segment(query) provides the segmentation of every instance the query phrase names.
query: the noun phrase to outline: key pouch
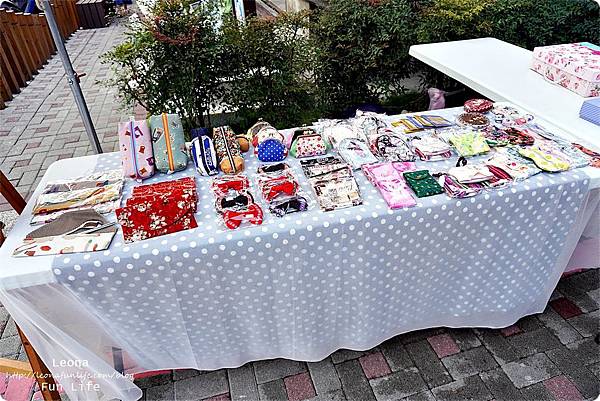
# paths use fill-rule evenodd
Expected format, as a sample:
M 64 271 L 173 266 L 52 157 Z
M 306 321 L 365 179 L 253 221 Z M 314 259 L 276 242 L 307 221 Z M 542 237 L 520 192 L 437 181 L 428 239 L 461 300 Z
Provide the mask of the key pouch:
M 285 145 L 282 140 L 274 138 L 268 138 L 257 144 L 255 148 L 255 153 L 261 162 L 278 162 L 283 160 L 287 157 L 288 151 Z
M 199 174 L 203 176 L 209 176 L 218 174 L 218 165 L 216 153 L 212 139 L 207 134 L 205 130 L 197 129 L 192 129 L 192 143 L 191 152 L 194 163 Z
M 378 160 L 371 152 L 367 144 L 359 139 L 348 138 L 343 140 L 339 145 L 338 150 L 339 155 L 349 164 L 351 165 L 353 169 L 360 169 L 362 165 L 378 162 Z
M 154 156 L 156 169 L 163 173 L 170 174 L 185 169 L 187 165 L 188 159 L 185 143 L 183 127 L 180 118 L 177 114 L 168 114 L 164 113 L 160 115 L 154 115 L 150 117 L 150 127 L 152 134 Z
M 121 153 L 123 169 L 124 175 L 137 180 L 143 180 L 152 176 L 155 171 L 151 134 L 146 120 L 140 120 L 136 121 L 132 118 L 127 122 L 120 123 L 118 128 L 119 136 L 119 145 Z
M 293 157 L 300 158 L 319 156 L 327 154 L 329 147 L 323 138 L 315 131 L 311 129 L 302 129 L 295 132 L 291 142 L 290 153 Z
M 408 185 L 419 198 L 431 196 L 443 193 L 444 191 L 442 187 L 438 183 L 431 175 L 428 170 L 418 170 L 420 171 L 408 172 L 402 173 Z

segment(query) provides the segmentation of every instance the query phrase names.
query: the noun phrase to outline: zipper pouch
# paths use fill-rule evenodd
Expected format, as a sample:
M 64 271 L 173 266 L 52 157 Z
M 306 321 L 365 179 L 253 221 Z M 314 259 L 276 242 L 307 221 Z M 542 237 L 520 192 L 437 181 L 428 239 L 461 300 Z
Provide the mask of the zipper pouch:
M 396 135 L 390 130 L 381 130 L 379 135 L 370 137 L 371 149 L 375 155 L 385 161 L 392 162 L 415 161 L 415 155 L 405 141 L 400 137 Z
M 540 145 L 536 145 L 528 148 L 519 148 L 519 154 L 530 159 L 542 170 L 548 172 L 556 172 L 565 171 L 570 168 L 570 164 L 566 157 L 555 150 L 548 147 L 544 147 Z
M 192 140 L 191 153 L 196 169 L 201 176 L 209 176 L 218 174 L 217 159 L 216 153 L 212 139 L 207 135 L 206 130 L 198 129 L 192 129 Z
M 418 155 L 421 160 L 430 161 L 444 160 L 451 157 L 452 153 L 448 144 L 440 139 L 433 136 L 427 136 L 422 138 L 418 137 L 414 138 L 411 142 L 416 154 Z
M 464 166 L 449 168 L 448 173 L 449 174 L 458 180 L 458 182 L 465 184 L 470 183 L 476 183 L 484 181 L 488 181 L 494 177 L 494 176 L 485 165 L 466 165 Z
M 185 145 L 185 141 L 183 127 L 180 118 L 177 114 L 168 114 L 164 113 L 160 115 L 154 115 L 150 117 L 150 127 L 152 134 L 154 157 L 156 169 L 163 173 L 170 174 L 185 169 L 188 161 L 188 156 Z
M 226 174 L 236 174 L 242 172 L 244 169 L 244 160 L 241 154 L 240 145 L 236 138 L 236 136 L 229 126 L 218 127 L 213 129 L 213 139 L 219 165 L 220 169 Z
M 418 170 L 420 171 L 408 172 L 402 173 L 408 185 L 419 198 L 431 196 L 443 193 L 444 191 L 442 187 L 438 183 L 431 175 L 428 170 Z
M 290 153 L 293 157 L 300 158 L 319 156 L 327 154 L 329 146 L 317 132 L 311 129 L 302 129 L 295 132 L 291 142 Z
M 460 156 L 468 157 L 469 156 L 473 156 L 489 152 L 490 148 L 487 143 L 484 137 L 480 132 L 472 131 L 451 135 L 449 141 L 456 149 Z
M 565 143 L 561 142 L 557 144 L 559 151 L 565 155 L 568 159 L 571 165 L 571 168 L 579 168 L 589 166 L 590 162 L 587 156 L 580 150 L 576 148 L 569 143 L 565 141 Z
M 541 170 L 530 160 L 521 156 L 516 148 L 508 147 L 507 148 L 497 149 L 493 156 L 488 159 L 485 164 L 489 166 L 494 166 L 500 168 L 510 175 L 513 180 L 523 180 L 541 172 Z
M 339 145 L 338 150 L 339 155 L 349 164 L 351 165 L 353 169 L 360 169 L 362 165 L 377 162 L 378 160 L 371 152 L 366 143 L 360 140 L 352 138 L 343 139 Z
M 121 154 L 123 170 L 125 176 L 138 180 L 143 180 L 152 176 L 155 171 L 153 152 L 152 139 L 148 125 L 146 120 L 135 121 L 132 116 L 130 121 L 120 123 L 118 128 L 119 140 L 119 146 Z

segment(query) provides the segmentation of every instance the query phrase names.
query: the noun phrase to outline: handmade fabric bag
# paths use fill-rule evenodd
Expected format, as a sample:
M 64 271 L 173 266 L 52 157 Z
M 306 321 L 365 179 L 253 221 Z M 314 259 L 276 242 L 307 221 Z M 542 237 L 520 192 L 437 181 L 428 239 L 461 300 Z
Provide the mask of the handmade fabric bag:
M 194 163 L 199 174 L 203 176 L 209 176 L 218 174 L 217 159 L 216 153 L 213 142 L 206 129 L 192 129 L 191 133 L 192 135 L 192 141 L 191 152 Z
M 466 132 L 460 133 L 450 136 L 449 141 L 456 149 L 459 155 L 467 157 L 489 152 L 490 148 L 487 143 L 484 137 L 480 132 L 474 131 L 468 131 Z
M 216 151 L 220 169 L 227 174 L 236 174 L 242 172 L 244 169 L 244 160 L 241 154 L 240 145 L 236 138 L 236 136 L 229 126 L 225 126 L 214 128 L 213 133 L 214 146 Z
M 447 159 L 451 157 L 452 153 L 447 143 L 434 136 L 430 135 L 422 138 L 418 137 L 414 138 L 411 142 L 415 152 L 422 161 L 434 161 Z
M 131 178 L 139 180 L 143 180 L 152 176 L 155 171 L 152 141 L 152 137 L 146 120 L 135 120 L 132 116 L 129 121 L 120 123 L 118 128 L 119 138 L 119 146 L 120 148 L 124 175 Z
M 420 171 L 408 172 L 403 173 L 404 178 L 409 186 L 419 198 L 431 196 L 443 193 L 444 191 L 442 187 L 438 183 L 431 175 L 428 170 L 418 170 Z
M 284 160 L 287 156 L 288 152 L 287 146 L 285 144 L 285 139 L 283 135 L 269 123 L 262 120 L 260 120 L 248 130 L 248 135 L 252 135 L 252 145 L 254 146 L 255 154 L 261 162 L 276 162 Z
M 356 170 L 361 168 L 361 166 L 365 164 L 376 163 L 378 160 L 371 152 L 368 145 L 364 142 L 360 140 L 352 138 L 347 138 L 342 140 L 338 147 L 338 152 L 341 157 Z
M 372 152 L 377 156 L 383 160 L 392 162 L 397 161 L 415 161 L 415 155 L 403 139 L 395 134 L 390 130 L 385 129 L 379 131 L 378 135 L 369 137 Z
M 291 142 L 290 153 L 293 157 L 302 158 L 325 155 L 327 152 L 329 147 L 325 140 L 315 131 L 311 129 L 301 129 L 295 131 L 294 135 Z
M 565 171 L 570 168 L 570 164 L 566 156 L 562 154 L 555 149 L 540 145 L 536 145 L 528 148 L 519 148 L 519 154 L 532 160 L 536 165 L 538 167 L 544 171 L 549 172 L 556 172 Z
M 494 176 L 485 165 L 465 165 L 463 166 L 454 167 L 449 169 L 448 174 L 449 174 L 458 180 L 458 182 L 465 184 L 470 183 L 476 183 L 484 181 L 488 181 L 494 177 Z
M 416 206 L 416 202 L 412 196 L 401 172 L 413 170 L 417 167 L 414 162 L 392 162 L 380 163 L 365 165 L 362 168 L 365 175 L 369 180 L 380 192 L 382 196 L 390 208 L 393 209 Z
M 150 126 L 152 133 L 153 146 L 156 169 L 163 173 L 170 174 L 185 169 L 188 161 L 188 157 L 185 145 L 185 141 L 183 127 L 180 119 L 177 114 L 168 114 L 164 113 L 160 115 L 154 115 L 150 117 Z
M 541 172 L 541 171 L 533 162 L 519 154 L 517 148 L 509 147 L 497 150 L 485 163 L 489 166 L 495 166 L 500 168 L 509 174 L 513 180 L 523 180 Z

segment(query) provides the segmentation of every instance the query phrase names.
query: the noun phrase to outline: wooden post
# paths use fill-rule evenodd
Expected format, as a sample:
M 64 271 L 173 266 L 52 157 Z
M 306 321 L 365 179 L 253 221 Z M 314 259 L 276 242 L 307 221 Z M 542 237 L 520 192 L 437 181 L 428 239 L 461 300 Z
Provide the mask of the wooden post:
M 40 52 L 38 45 L 38 41 L 35 36 L 33 28 L 33 20 L 24 14 L 22 13 L 15 13 L 17 20 L 22 28 L 23 29 L 24 37 L 27 42 L 32 54 L 34 63 L 37 70 L 41 69 L 43 64 L 43 58 Z
M 45 15 L 45 14 L 42 13 L 37 16 L 41 19 L 39 21 L 42 27 L 43 38 L 44 40 L 47 44 L 50 50 L 50 54 L 54 54 L 56 50 L 54 43 L 52 39 Z
M 12 98 L 12 94 L 20 93 L 20 83 L 17 77 L 9 60 L 10 54 L 7 50 L 9 45 L 6 38 L 0 33 L 0 73 L 2 76 L 3 83 L 9 96 L 2 96 L 4 100 L 9 100 Z M 10 60 L 13 61 L 13 65 L 15 60 Z M 8 52 L 9 56 L 6 56 Z

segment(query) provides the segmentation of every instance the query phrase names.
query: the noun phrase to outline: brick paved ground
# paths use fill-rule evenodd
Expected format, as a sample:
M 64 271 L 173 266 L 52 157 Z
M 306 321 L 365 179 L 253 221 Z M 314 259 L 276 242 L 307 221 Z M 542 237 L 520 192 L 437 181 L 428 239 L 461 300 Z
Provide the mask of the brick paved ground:
M 26 88 L 9 103 L 7 108 L 0 111 L 0 168 L 22 194 L 26 197 L 32 192 L 50 164 L 59 159 L 81 156 L 92 153 L 89 143 L 70 90 L 65 78 L 63 67 L 59 57 L 55 55 Z M 105 81 L 110 75 L 107 66 L 99 63 L 98 57 L 123 39 L 124 25 L 116 20 L 108 28 L 77 31 L 67 42 L 67 49 L 70 54 L 75 71 L 88 74 L 82 78 L 81 85 L 104 151 L 114 151 L 117 143 L 116 125 L 119 120 L 129 114 L 127 110 L 119 110 L 119 104 L 115 99 L 115 91 L 99 85 L 97 81 Z M 9 206 L 0 198 L 0 211 L 9 210 Z
M 432 329 L 400 335 L 366 352 L 340 350 L 318 363 L 306 363 L 287 360 L 262 361 L 247 364 L 240 368 L 209 372 L 175 371 L 140 378 L 135 382 L 143 388 L 145 400 L 208 400 L 215 401 L 238 400 L 282 401 L 311 400 L 357 401 L 426 400 L 559 400 L 563 401 L 594 400 L 600 393 L 600 347 L 594 338 L 600 331 L 600 271 L 596 270 L 576 274 L 562 279 L 544 313 L 522 319 L 515 325 L 502 329 Z

